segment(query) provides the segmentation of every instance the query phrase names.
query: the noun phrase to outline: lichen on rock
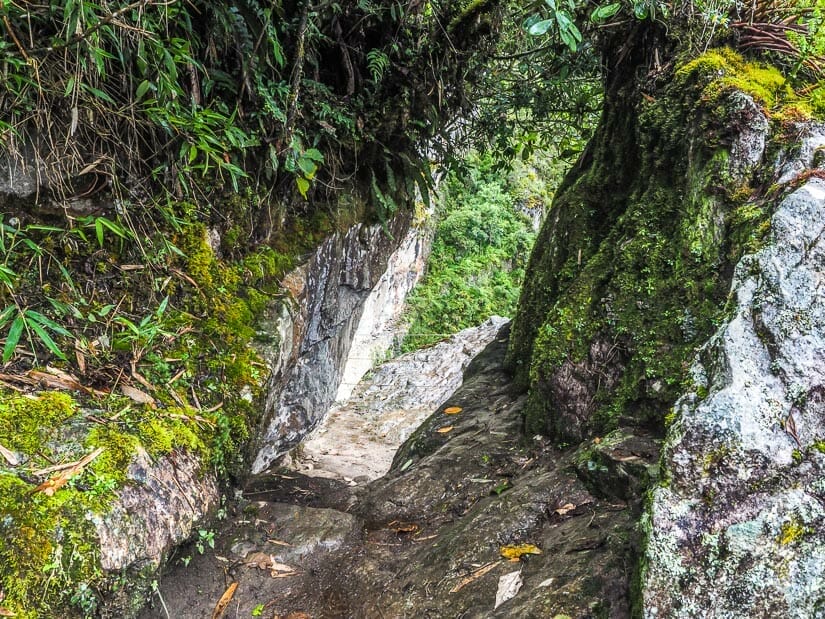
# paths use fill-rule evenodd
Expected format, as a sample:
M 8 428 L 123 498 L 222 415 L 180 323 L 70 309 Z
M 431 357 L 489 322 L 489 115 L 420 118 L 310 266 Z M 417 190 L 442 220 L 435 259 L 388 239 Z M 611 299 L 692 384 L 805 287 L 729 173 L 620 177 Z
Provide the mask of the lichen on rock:
M 733 618 L 761 616 L 816 617 L 825 612 L 825 513 L 822 502 L 825 459 L 816 444 L 825 434 L 825 366 L 821 360 L 825 344 L 825 299 L 820 285 L 824 260 L 825 182 L 813 178 L 782 201 L 772 219 L 770 240 L 763 249 L 740 260 L 732 288 L 736 306 L 732 320 L 720 328 L 697 357 L 694 374 L 707 376 L 705 398 L 695 388 L 677 401 L 677 414 L 665 445 L 663 461 L 668 484 L 653 490 L 643 582 L 644 609 L 647 617 L 694 617 L 713 606 L 721 616 Z

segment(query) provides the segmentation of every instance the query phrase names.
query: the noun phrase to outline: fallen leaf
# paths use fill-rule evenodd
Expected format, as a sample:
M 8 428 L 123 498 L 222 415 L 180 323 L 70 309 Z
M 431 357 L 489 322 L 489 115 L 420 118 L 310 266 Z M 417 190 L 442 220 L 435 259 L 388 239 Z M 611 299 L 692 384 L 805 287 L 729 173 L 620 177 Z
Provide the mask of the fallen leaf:
M 494 561 L 482 566 L 460 580 L 458 584 L 450 590 L 450 593 L 456 593 L 469 584 L 482 577 L 488 573 L 501 563 L 500 559 L 499 561 Z
M 518 593 L 522 586 L 523 582 L 520 571 L 515 571 L 500 577 L 496 597 L 494 609 L 497 609 L 500 605 L 514 597 Z
M 282 546 L 291 547 L 292 545 L 284 541 L 279 540 L 275 539 L 268 539 L 267 542 Z
M 11 466 L 17 466 L 20 462 L 14 453 L 2 445 L 0 445 L 0 453 L 8 463 Z
M 275 560 L 274 556 L 259 551 L 259 552 L 250 553 L 246 558 L 244 562 L 248 567 L 258 567 L 259 569 L 270 570 L 272 577 L 283 577 L 293 575 L 297 572 L 293 567 L 279 562 Z
M 17 615 L 13 612 L 5 608 L 1 607 L 0 607 L 0 616 L 5 617 L 14 617 Z
M 292 612 L 283 619 L 312 619 L 310 615 L 304 612 Z
M 438 429 L 437 432 L 441 434 L 445 434 L 451 432 L 454 428 L 454 426 L 450 425 L 452 426 L 445 426 Z
M 121 393 L 139 404 L 145 404 L 153 408 L 156 406 L 156 401 L 152 396 L 145 392 L 129 385 L 124 384 L 120 386 Z
M 565 515 L 576 508 L 577 506 L 571 503 L 567 503 L 555 510 L 554 509 L 554 513 L 561 516 Z
M 523 555 L 534 554 L 542 554 L 542 551 L 536 546 L 532 544 L 524 543 L 525 544 L 501 546 L 500 551 L 501 556 L 513 562 L 518 561 Z
M 410 523 L 396 520 L 388 523 L 388 527 L 390 528 L 398 533 L 408 533 L 418 531 L 420 527 L 414 523 Z
M 99 447 L 89 454 L 85 456 L 80 460 L 67 466 L 67 468 L 44 482 L 34 489 L 31 493 L 38 492 L 42 492 L 47 496 L 52 496 L 73 477 L 83 471 L 86 466 L 96 458 L 104 451 L 104 447 Z
M 553 582 L 555 578 L 547 578 L 537 585 L 537 588 L 542 588 L 550 586 Z
M 443 412 L 448 415 L 453 415 L 462 412 L 463 408 L 458 406 L 453 406 L 445 408 Z
M 602 440 L 600 437 L 596 437 L 593 439 L 593 443 L 598 445 L 599 444 L 603 441 Z
M 225 611 L 232 599 L 238 586 L 238 582 L 233 582 L 225 591 L 217 603 L 213 611 L 211 619 L 220 619 L 223 615 Z

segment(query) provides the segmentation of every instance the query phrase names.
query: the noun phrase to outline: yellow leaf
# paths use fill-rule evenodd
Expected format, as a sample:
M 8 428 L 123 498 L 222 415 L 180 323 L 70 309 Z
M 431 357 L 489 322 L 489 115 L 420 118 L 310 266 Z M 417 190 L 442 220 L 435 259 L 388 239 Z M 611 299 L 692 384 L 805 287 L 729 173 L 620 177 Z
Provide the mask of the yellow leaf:
M 542 552 L 538 547 L 532 544 L 524 543 L 526 544 L 512 545 L 504 546 L 500 548 L 500 552 L 501 556 L 511 561 L 518 561 L 523 555 L 534 554 L 541 554 Z
M 462 407 L 456 406 L 453 406 L 445 408 L 443 412 L 448 415 L 453 415 L 462 412 Z
M 437 430 L 438 433 L 445 434 L 451 432 L 454 428 L 454 426 L 450 425 L 452 426 L 446 426 L 442 427 Z
M 561 516 L 565 515 L 571 511 L 575 510 L 577 506 L 571 503 L 568 503 L 553 511 L 557 514 Z
M 225 611 L 232 599 L 238 586 L 238 582 L 232 582 L 226 590 L 217 603 L 212 614 L 212 619 L 220 619 L 223 615 Z

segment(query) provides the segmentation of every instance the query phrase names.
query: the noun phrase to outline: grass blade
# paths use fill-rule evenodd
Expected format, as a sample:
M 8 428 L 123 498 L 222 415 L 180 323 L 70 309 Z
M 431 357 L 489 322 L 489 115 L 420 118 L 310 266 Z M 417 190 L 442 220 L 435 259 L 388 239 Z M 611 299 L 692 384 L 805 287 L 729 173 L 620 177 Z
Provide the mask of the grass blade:
M 23 315 L 19 314 L 12 324 L 6 339 L 6 342 L 4 347 L 2 360 L 4 364 L 10 360 L 19 342 L 25 325 L 25 321 Z
M 36 322 L 32 321 L 29 325 L 49 351 L 62 360 L 66 361 L 66 357 L 48 333 L 41 325 Z

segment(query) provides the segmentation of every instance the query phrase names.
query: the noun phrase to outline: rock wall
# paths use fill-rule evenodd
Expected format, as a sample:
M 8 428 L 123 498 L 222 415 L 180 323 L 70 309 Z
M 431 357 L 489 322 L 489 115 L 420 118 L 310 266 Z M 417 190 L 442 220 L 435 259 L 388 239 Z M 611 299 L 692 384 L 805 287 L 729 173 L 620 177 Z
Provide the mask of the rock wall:
M 293 446 L 320 421 L 336 398 L 350 349 L 371 291 L 381 280 L 389 263 L 403 271 L 402 260 L 411 259 L 410 253 L 423 250 L 425 245 L 410 239 L 410 216 L 399 216 L 386 226 L 356 224 L 345 233 L 333 235 L 318 248 L 305 264 L 289 274 L 283 282 L 291 296 L 274 308 L 265 323 L 272 329 L 269 335 L 280 333 L 283 337 L 261 348 L 264 356 L 270 360 L 272 372 L 265 405 L 264 416 L 252 469 L 253 473 L 261 472 L 275 459 Z M 392 275 L 387 281 L 383 311 L 393 314 L 390 303 L 403 302 L 403 294 L 396 293 L 410 288 L 410 277 Z M 401 258 L 391 258 L 400 246 Z
M 346 401 L 361 379 L 392 346 L 405 329 L 405 325 L 401 324 L 401 317 L 407 296 L 424 275 L 426 262 L 429 255 L 432 238 L 431 231 L 416 227 L 411 229 L 388 261 L 387 269 L 366 300 L 343 372 L 336 398 L 338 402 Z
M 808 618 L 825 616 L 825 305 L 825 181 L 813 177 L 780 202 L 772 219 L 769 243 L 756 254 L 745 256 L 738 264 L 732 288 L 734 315 L 701 350 L 692 369 L 695 386 L 675 404 L 675 421 L 669 430 L 663 459 L 666 484 L 655 489 L 647 525 L 649 532 L 643 588 L 645 617 L 705 617 L 712 607 L 717 618 L 778 617 Z M 790 160 L 778 174 L 787 180 L 812 165 L 813 153 L 825 137 L 822 128 L 814 128 L 797 151 L 809 161 Z

